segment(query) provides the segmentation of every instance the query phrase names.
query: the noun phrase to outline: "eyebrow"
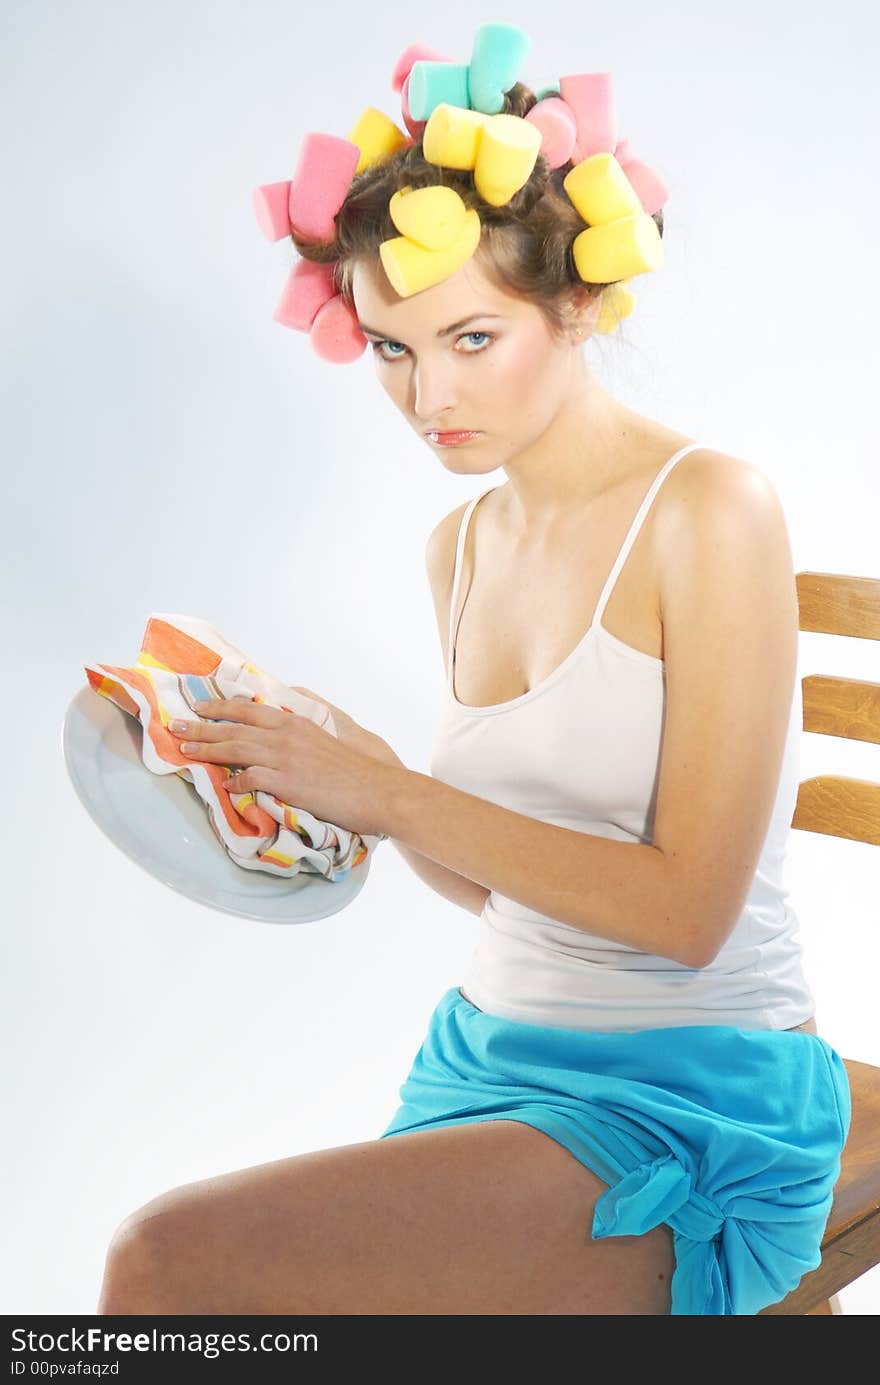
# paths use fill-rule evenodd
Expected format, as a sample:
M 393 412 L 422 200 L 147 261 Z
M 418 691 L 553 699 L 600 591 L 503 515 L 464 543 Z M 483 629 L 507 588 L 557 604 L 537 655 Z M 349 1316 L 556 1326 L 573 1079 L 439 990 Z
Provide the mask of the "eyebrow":
M 442 338 L 451 334 L 471 321 L 487 318 L 498 319 L 503 315 L 488 313 L 475 313 L 451 324 L 437 332 L 437 337 Z M 363 333 L 385 339 L 400 341 L 396 338 L 388 338 L 383 334 L 359 322 L 358 325 Z

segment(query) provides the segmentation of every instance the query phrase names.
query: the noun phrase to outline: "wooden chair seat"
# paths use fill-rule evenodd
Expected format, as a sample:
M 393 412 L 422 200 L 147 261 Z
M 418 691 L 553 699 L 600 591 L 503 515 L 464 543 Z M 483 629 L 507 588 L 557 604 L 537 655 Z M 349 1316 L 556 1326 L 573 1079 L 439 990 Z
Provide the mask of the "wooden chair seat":
M 852 1093 L 852 1119 L 849 1135 L 841 1159 L 841 1170 L 823 1240 L 821 1265 L 803 1277 L 797 1287 L 781 1301 L 762 1310 L 762 1315 L 806 1314 L 823 1304 L 835 1293 L 880 1262 L 880 1068 L 859 1061 L 844 1059 Z

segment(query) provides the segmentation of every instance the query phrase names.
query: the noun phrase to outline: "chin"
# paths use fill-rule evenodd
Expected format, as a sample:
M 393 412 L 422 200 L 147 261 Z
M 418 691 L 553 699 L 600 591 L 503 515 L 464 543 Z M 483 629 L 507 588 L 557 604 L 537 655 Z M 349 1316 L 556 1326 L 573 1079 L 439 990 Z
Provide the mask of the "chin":
M 462 456 L 457 456 L 457 449 L 448 449 L 440 459 L 445 470 L 452 474 L 478 476 L 488 475 L 497 470 L 501 464 L 496 461 L 488 463 L 483 458 L 480 466 L 475 465 L 473 459 L 469 460 Z

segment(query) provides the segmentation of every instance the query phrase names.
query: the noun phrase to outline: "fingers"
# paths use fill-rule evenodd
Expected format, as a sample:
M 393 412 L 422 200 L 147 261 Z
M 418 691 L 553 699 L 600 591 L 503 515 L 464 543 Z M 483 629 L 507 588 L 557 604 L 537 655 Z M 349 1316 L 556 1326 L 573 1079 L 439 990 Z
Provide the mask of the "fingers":
M 168 728 L 172 735 L 179 738 L 178 748 L 183 755 L 223 763 L 253 763 L 254 757 L 251 741 L 255 745 L 262 739 L 254 734 L 258 728 L 245 724 L 237 726 L 231 721 L 191 721 L 175 718 L 168 723 Z M 237 758 L 231 759 L 234 754 Z
M 179 750 L 184 757 L 227 765 L 252 765 L 259 762 L 272 764 L 277 757 L 282 756 L 287 740 L 295 731 L 295 718 L 278 708 L 252 702 L 243 698 L 205 700 L 192 705 L 206 719 L 193 721 L 174 718 L 167 725 L 173 735 L 180 737 Z
M 271 728 L 287 723 L 289 715 L 279 708 L 253 702 L 249 698 L 236 697 L 227 699 L 209 699 L 193 703 L 193 709 L 206 720 L 186 723 L 187 730 L 193 729 L 194 733 L 210 732 L 213 726 L 217 726 L 221 734 L 228 734 L 228 724 L 238 722 L 248 726 Z M 176 723 L 170 722 L 171 729 L 178 730 Z
M 221 720 L 204 722 L 184 720 L 176 718 L 169 721 L 168 728 L 171 733 L 185 741 L 202 744 L 219 745 L 229 744 L 233 735 L 237 744 L 253 738 L 253 734 L 258 728 L 249 724 L 243 724 L 239 727 L 234 722 Z
M 182 741 L 178 747 L 182 755 L 189 759 L 198 760 L 230 766 L 252 764 L 257 757 L 256 746 L 252 749 L 244 745 L 241 740 L 206 741 L 189 739 L 189 741 Z
M 282 775 L 270 767 L 259 765 L 255 765 L 243 769 L 237 773 L 231 775 L 219 786 L 231 794 L 255 793 L 260 790 L 275 794 L 280 798 L 284 790 Z

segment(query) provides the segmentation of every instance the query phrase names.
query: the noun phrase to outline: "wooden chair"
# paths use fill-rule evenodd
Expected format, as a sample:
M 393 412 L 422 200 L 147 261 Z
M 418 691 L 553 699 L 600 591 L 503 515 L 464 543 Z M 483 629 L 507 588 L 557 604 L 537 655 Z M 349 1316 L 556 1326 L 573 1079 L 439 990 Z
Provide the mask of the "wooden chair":
M 780 1301 L 761 1310 L 766 1315 L 841 1313 L 836 1293 L 880 1262 L 880 1067 L 844 1058 L 852 1093 L 852 1120 L 823 1242 L 821 1265 L 803 1277 L 797 1287 Z M 880 846 L 880 783 L 834 775 L 811 778 L 801 782 L 791 827 Z M 804 571 L 796 574 L 800 630 L 880 640 L 880 580 Z M 880 684 L 853 678 L 812 675 L 802 679 L 804 730 L 880 744 Z

